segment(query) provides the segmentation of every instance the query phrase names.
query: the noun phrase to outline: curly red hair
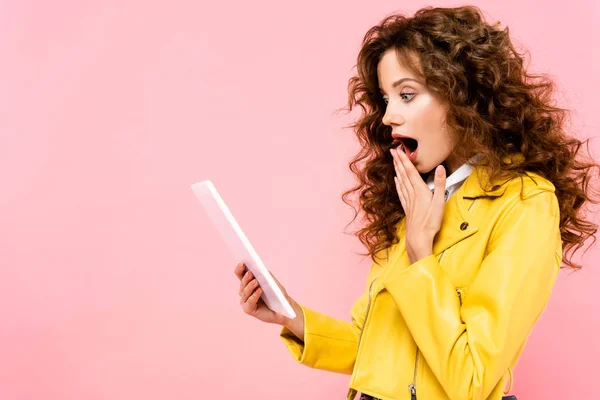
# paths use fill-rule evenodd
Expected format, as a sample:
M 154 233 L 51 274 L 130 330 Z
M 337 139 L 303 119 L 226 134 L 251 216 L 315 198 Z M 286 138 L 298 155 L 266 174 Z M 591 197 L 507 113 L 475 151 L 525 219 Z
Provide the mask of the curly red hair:
M 391 129 L 381 123 L 386 107 L 380 94 L 377 73 L 378 62 L 385 51 L 393 48 L 408 68 L 423 79 L 428 89 L 448 104 L 446 121 L 456 140 L 455 155 L 464 163 L 477 153 L 485 155 L 490 180 L 518 177 L 529 171 L 540 174 L 554 184 L 560 208 L 560 228 L 563 246 L 563 264 L 576 270 L 582 267 L 573 262 L 571 257 L 590 237 L 596 240 L 597 225 L 585 219 L 583 206 L 590 203 L 598 204 L 590 184 L 593 170 L 600 167 L 591 156 L 582 157 L 582 146 L 589 143 L 568 135 L 564 128 L 569 111 L 555 106 L 552 99 L 555 89 L 555 83 L 545 75 L 531 75 L 525 71 L 523 54 L 518 53 L 510 40 L 508 27 L 502 30 L 485 22 L 480 9 L 472 6 L 453 8 L 422 8 L 411 18 L 397 14 L 388 16 L 366 33 L 357 60 L 357 74 L 349 79 L 347 112 L 359 106 L 363 113 L 350 127 L 354 129 L 362 148 L 349 164 L 360 183 L 342 195 L 343 202 L 351 206 L 348 196 L 357 191 L 359 206 L 366 215 L 367 225 L 354 233 L 367 248 L 374 262 L 379 252 L 398 242 L 395 232 L 396 225 L 405 215 L 395 189 L 393 160 L 389 151 L 392 146 Z M 507 164 L 502 161 L 516 151 L 524 156 L 521 160 Z M 349 226 L 359 213 L 357 209 Z

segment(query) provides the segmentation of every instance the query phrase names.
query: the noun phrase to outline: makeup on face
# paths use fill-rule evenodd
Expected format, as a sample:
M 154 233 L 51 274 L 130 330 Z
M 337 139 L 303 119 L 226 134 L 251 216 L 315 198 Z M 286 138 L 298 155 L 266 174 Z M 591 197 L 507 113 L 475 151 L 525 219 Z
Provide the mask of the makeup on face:
M 391 147 L 396 148 L 400 146 L 419 172 L 425 174 L 429 172 L 452 156 L 454 144 L 445 121 L 447 106 L 425 86 L 421 77 L 415 76 L 413 71 L 405 67 L 398 58 L 394 49 L 385 52 L 379 62 L 377 70 L 379 86 L 382 98 L 385 104 L 385 112 L 382 118 L 382 123 L 391 128 Z

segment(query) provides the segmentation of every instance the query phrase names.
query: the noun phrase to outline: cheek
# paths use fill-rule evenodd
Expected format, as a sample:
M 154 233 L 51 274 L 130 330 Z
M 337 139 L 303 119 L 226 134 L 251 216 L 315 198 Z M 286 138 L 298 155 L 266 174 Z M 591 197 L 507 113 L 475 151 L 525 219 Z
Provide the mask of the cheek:
M 445 152 L 452 148 L 452 141 L 444 125 L 438 121 L 432 120 L 431 119 L 423 124 L 421 132 L 421 141 L 420 145 L 422 144 L 427 147 L 429 151 L 433 151 L 437 153 Z
M 437 104 L 430 96 L 426 96 L 419 105 L 419 107 L 415 111 L 414 120 L 416 123 L 416 127 L 421 135 L 429 141 L 430 139 L 436 141 L 441 139 L 445 139 L 445 134 L 444 123 L 445 113 L 442 107 Z

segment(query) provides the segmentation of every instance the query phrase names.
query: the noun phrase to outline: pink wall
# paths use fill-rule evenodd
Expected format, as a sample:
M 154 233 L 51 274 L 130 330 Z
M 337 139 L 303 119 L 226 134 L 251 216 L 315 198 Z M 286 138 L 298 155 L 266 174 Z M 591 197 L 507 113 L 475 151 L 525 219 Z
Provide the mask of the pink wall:
M 346 165 L 357 146 L 350 131 L 340 129 L 349 120 L 332 112 L 346 100 L 346 83 L 365 29 L 406 2 L 271 2 L 119 1 L 6 1 L 0 2 L 0 179 L 4 185 L 0 199 L 0 355 L 0 399 L 195 399 L 208 397 L 266 399 L 342 398 L 349 378 L 296 366 L 277 336 L 280 328 L 247 318 L 238 307 L 237 281 L 232 272 L 235 264 L 188 186 L 204 178 L 213 180 L 267 264 L 299 302 L 345 319 L 363 287 L 369 261 L 353 254 L 362 250 L 358 240 L 342 233 L 353 213 L 338 198 L 353 182 Z M 597 399 L 600 322 L 600 272 L 596 266 L 600 253 L 598 247 L 584 258 L 586 269 L 574 275 L 563 274 L 516 372 L 515 392 L 523 399 Z M 598 27 L 600 12 L 597 0 L 546 3 L 542 10 L 536 1 L 487 2 L 477 4 L 509 27 L 515 38 L 532 49 L 533 67 L 556 76 L 567 103 L 577 111 L 573 120 L 582 137 L 595 136 L 600 125 Z M 413 2 L 403 10 L 412 12 L 423 4 Z

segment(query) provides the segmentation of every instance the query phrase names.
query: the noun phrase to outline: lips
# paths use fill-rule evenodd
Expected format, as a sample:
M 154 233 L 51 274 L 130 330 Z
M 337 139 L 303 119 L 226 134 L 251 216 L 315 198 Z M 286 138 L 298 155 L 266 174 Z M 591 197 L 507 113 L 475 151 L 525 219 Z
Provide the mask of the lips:
M 399 146 L 400 144 L 404 145 L 405 148 L 411 152 L 415 152 L 417 150 L 418 146 L 418 141 L 414 139 L 410 138 L 402 138 L 394 141 L 392 145 L 394 148 Z
M 393 133 L 392 136 L 395 139 L 392 143 L 392 147 L 395 148 L 399 146 L 403 149 L 407 156 L 413 161 L 417 154 L 417 150 L 419 146 L 419 142 L 415 139 L 399 134 Z

